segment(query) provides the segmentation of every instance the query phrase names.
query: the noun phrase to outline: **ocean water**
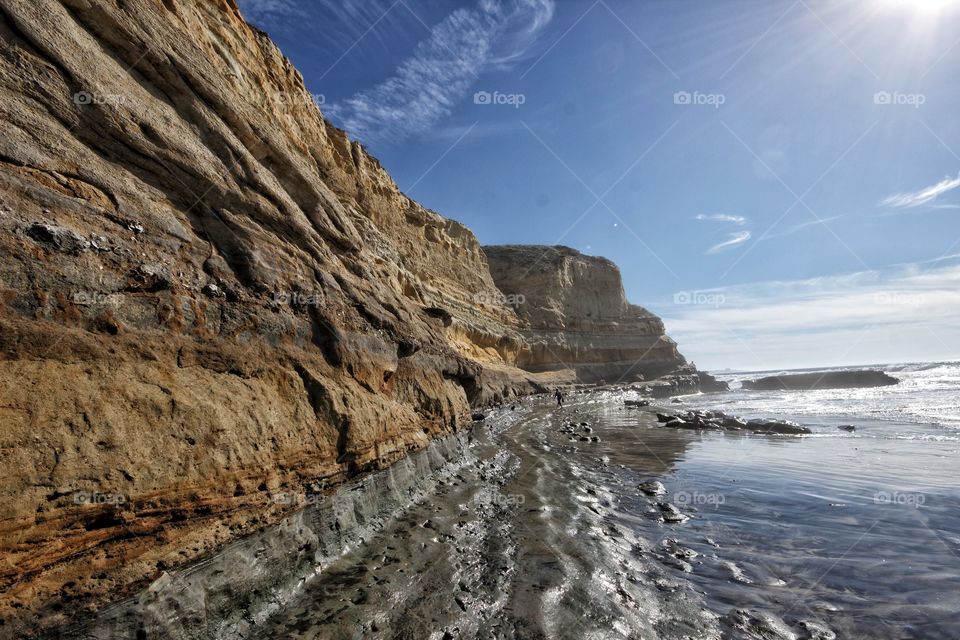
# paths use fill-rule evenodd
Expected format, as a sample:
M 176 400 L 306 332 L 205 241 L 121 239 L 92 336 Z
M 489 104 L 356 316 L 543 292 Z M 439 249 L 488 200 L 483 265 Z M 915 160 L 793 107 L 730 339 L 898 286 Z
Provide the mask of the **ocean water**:
M 898 385 L 876 388 L 824 390 L 809 392 L 752 392 L 739 388 L 741 380 L 782 374 L 849 370 L 844 368 L 746 372 L 721 374 L 716 377 L 731 384 L 732 392 L 709 395 L 710 404 L 719 408 L 778 416 L 803 416 L 818 425 L 817 417 L 823 417 L 825 422 L 838 416 L 937 427 L 943 430 L 920 429 L 929 437 L 960 438 L 960 362 L 937 362 L 866 366 L 853 369 L 872 369 L 884 371 L 900 380 Z M 903 437 L 917 437 L 919 433 L 911 432 Z
M 866 389 L 761 392 L 738 389 L 740 380 L 787 372 L 753 372 L 722 375 L 734 387 L 730 392 L 684 397 L 685 406 L 726 411 L 749 418 L 769 417 L 794 420 L 811 428 L 814 435 L 797 437 L 715 434 L 694 434 L 669 472 L 660 475 L 674 503 L 696 516 L 680 530 L 688 546 L 700 554 L 687 574 L 712 609 L 722 614 L 740 609 L 781 620 L 804 638 L 807 624 L 824 626 L 841 638 L 960 638 L 960 362 L 906 364 L 877 367 L 902 380 L 895 386 Z M 857 427 L 853 432 L 837 429 L 843 424 Z M 742 637 L 728 629 L 729 637 Z

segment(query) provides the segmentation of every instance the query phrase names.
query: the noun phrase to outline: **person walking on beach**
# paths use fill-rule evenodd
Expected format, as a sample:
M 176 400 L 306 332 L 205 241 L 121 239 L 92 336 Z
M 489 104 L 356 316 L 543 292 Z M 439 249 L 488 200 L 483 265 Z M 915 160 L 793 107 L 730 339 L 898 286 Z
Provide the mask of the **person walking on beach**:
M 563 405 L 563 395 L 559 388 L 555 390 L 555 396 L 557 401 L 557 405 L 560 407 L 564 406 Z

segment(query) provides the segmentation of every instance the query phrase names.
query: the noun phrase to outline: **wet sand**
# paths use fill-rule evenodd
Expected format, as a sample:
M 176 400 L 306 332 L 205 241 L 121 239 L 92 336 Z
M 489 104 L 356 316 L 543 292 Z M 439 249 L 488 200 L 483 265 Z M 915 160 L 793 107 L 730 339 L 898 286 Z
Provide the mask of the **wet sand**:
M 477 461 L 449 479 L 435 496 L 412 506 L 404 515 L 318 575 L 295 602 L 291 602 L 263 629 L 261 637 L 322 638 L 647 638 L 719 637 L 715 616 L 704 611 L 701 600 L 691 586 L 671 576 L 671 570 L 649 556 L 649 544 L 631 531 L 617 505 L 619 491 L 637 492 L 637 488 L 619 487 L 616 492 L 584 478 L 583 465 L 604 466 L 601 443 L 570 442 L 559 430 L 571 420 L 590 422 L 587 408 L 577 404 L 558 410 L 545 400 L 492 416 L 475 430 L 471 450 Z
M 260 630 L 260 637 L 323 638 L 933 638 L 960 638 L 960 564 L 955 549 L 958 523 L 953 485 L 927 490 L 932 504 L 919 513 L 877 503 L 875 486 L 894 492 L 900 472 L 886 473 L 870 449 L 839 449 L 825 438 L 704 433 L 663 428 L 656 423 L 654 410 L 624 408 L 620 393 L 576 394 L 559 410 L 550 399 L 529 400 L 515 411 L 500 410 L 474 428 L 468 463 L 444 479 L 437 492 L 412 505 L 399 519 L 382 524 L 371 537 L 325 568 Z M 650 495 L 637 487 L 645 481 L 663 481 L 665 495 Z M 929 448 L 921 453 L 951 464 L 957 460 Z M 876 477 L 862 475 L 872 464 Z

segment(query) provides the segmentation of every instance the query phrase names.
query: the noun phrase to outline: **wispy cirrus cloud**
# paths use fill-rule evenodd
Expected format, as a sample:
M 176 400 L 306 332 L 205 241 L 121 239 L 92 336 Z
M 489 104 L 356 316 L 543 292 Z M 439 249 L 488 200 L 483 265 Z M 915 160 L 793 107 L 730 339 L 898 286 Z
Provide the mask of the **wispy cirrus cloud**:
M 742 225 L 747 222 L 747 218 L 743 216 L 722 214 L 698 214 L 695 218 L 696 220 L 738 224 L 738 225 Z
M 747 241 L 752 237 L 752 233 L 749 230 L 728 234 L 728 239 L 724 241 L 714 245 L 707 250 L 705 254 L 714 254 L 741 244 Z
M 302 11 L 293 0 L 239 0 L 239 5 L 242 13 L 248 21 L 266 28 L 275 27 L 281 25 L 286 21 L 303 15 Z
M 705 252 L 706 255 L 715 254 L 743 243 L 747 241 L 752 237 L 752 232 L 747 230 L 727 234 L 727 239 L 708 248 Z M 695 219 L 701 221 L 714 222 L 724 224 L 732 224 L 740 226 L 744 225 L 749 221 L 745 216 L 725 214 L 698 214 Z
M 793 225 L 781 231 L 768 233 L 758 238 L 758 241 L 762 240 L 766 240 L 788 236 L 810 228 L 827 225 L 829 223 L 844 217 L 844 215 L 836 215 L 825 218 L 820 218 Z
M 475 8 L 457 9 L 431 28 L 429 36 L 418 44 L 413 53 L 396 67 L 393 75 L 377 85 L 326 107 L 327 114 L 354 137 L 366 142 L 378 141 L 397 142 L 409 136 L 426 131 L 452 112 L 456 103 L 464 98 L 481 73 L 491 68 L 503 68 L 523 57 L 553 16 L 554 0 L 481 0 Z
M 887 197 L 880 201 L 880 206 L 892 208 L 913 208 L 933 202 L 942 195 L 960 187 L 960 174 L 954 178 L 947 177 L 935 184 L 913 192 L 898 193 Z

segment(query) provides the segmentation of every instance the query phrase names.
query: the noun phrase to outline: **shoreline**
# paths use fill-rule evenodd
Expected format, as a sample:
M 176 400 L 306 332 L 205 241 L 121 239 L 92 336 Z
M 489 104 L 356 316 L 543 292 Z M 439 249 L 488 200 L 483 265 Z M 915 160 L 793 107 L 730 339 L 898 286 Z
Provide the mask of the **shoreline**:
M 471 489 L 471 494 L 510 489 L 520 466 L 517 450 L 511 450 L 497 439 L 518 424 L 531 419 L 531 414 L 554 414 L 553 400 L 536 393 L 511 406 L 495 409 L 465 430 L 434 442 L 391 466 L 347 483 L 278 523 L 238 541 L 198 562 L 166 573 L 132 597 L 78 617 L 86 619 L 30 637 L 39 638 L 110 638 L 147 633 L 147 637 L 242 638 L 265 637 L 273 619 L 283 616 L 285 606 L 304 597 L 318 581 L 322 583 L 345 556 L 370 552 L 368 540 L 379 532 L 403 525 L 404 516 L 424 502 L 436 499 L 463 473 L 476 473 L 478 490 Z M 521 512 L 532 511 L 533 498 L 507 492 L 487 497 L 487 505 L 469 515 L 486 519 L 487 534 Z M 502 582 L 517 571 L 491 557 L 498 567 L 495 581 Z M 603 396 L 610 391 L 581 390 L 575 394 L 580 401 Z M 473 451 L 476 436 L 484 440 L 485 455 L 478 455 Z M 535 456 L 519 454 L 532 468 L 540 464 Z M 431 527 L 420 522 L 413 530 Z M 643 542 L 628 548 L 647 547 Z M 695 617 L 690 609 L 683 615 Z M 526 545 L 535 544 L 526 537 Z
M 653 638 L 704 637 L 833 638 L 852 623 L 822 594 L 814 612 L 779 610 L 769 596 L 802 592 L 803 586 L 778 558 L 799 553 L 807 543 L 775 536 L 782 501 L 797 500 L 797 528 L 818 517 L 834 528 L 863 508 L 856 504 L 827 504 L 836 497 L 803 498 L 817 487 L 815 451 L 837 451 L 821 439 L 749 432 L 675 429 L 656 422 L 656 412 L 677 409 L 673 402 L 633 408 L 624 405 L 625 390 L 611 389 L 573 391 L 561 409 L 549 397 L 535 396 L 490 412 L 485 420 L 412 456 L 406 461 L 350 484 L 285 521 L 171 577 L 134 598 L 101 611 L 93 622 L 39 637 L 104 637 L 143 630 L 172 637 L 305 638 L 335 633 L 378 638 L 440 634 L 495 635 L 498 629 L 526 630 L 550 638 L 595 632 L 626 638 L 637 632 Z M 304 554 L 304 528 L 327 537 L 323 545 Z M 792 479 L 765 500 L 745 499 L 744 491 L 770 490 Z M 684 411 L 695 404 L 709 406 L 707 394 L 684 396 Z M 851 478 L 846 501 L 855 501 L 863 479 Z M 336 531 L 337 513 L 360 514 Z M 408 495 L 386 507 L 372 496 Z M 753 519 L 749 535 L 734 529 L 743 517 Z M 197 602 L 221 603 L 222 610 L 197 611 Z M 845 476 L 823 475 L 823 486 L 832 486 Z M 299 565 L 273 561 L 296 552 Z M 749 456 L 728 469 L 732 454 Z M 830 562 L 830 553 L 823 552 L 818 562 Z M 285 572 L 284 578 L 255 571 Z

